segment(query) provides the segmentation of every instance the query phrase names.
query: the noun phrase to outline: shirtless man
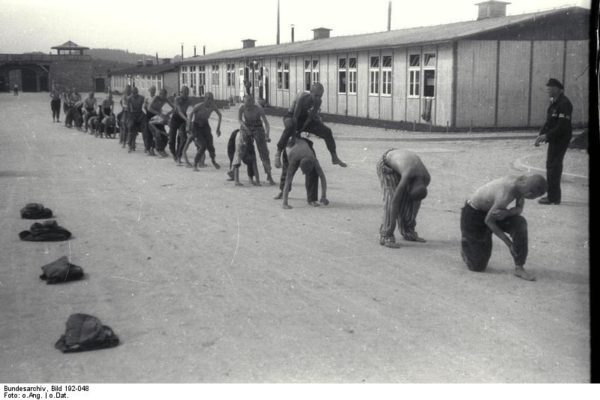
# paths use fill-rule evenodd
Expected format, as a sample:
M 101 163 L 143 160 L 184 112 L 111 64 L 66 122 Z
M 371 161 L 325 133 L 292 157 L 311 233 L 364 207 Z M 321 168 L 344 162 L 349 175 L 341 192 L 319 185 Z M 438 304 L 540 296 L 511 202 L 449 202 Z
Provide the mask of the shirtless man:
M 168 142 L 170 151 L 176 163 L 181 163 L 181 153 L 186 142 L 186 138 L 185 129 L 181 129 L 183 133 L 179 133 L 180 128 L 185 126 L 186 122 L 189 127 L 189 123 L 186 112 L 190 104 L 189 93 L 189 88 L 186 86 L 182 86 L 181 95 L 175 98 L 174 102 L 175 108 L 169 124 L 169 140 Z
M 530 176 L 508 176 L 496 179 L 479 188 L 467 201 L 461 212 L 462 257 L 470 270 L 480 272 L 486 269 L 492 250 L 492 233 L 502 240 L 508 247 L 515 264 L 514 274 L 518 277 L 530 281 L 534 281 L 535 277 L 524 270 L 528 249 L 528 242 L 527 221 L 522 215 L 525 199 L 534 199 L 543 195 L 547 190 L 547 182 L 542 176 L 537 174 Z M 516 201 L 514 207 L 508 208 L 512 201 Z
M 294 138 L 303 132 L 311 133 L 324 139 L 332 158 L 332 163 L 344 167 L 348 166 L 339 159 L 336 152 L 336 144 L 331 129 L 324 125 L 318 115 L 318 111 L 324 91 L 324 87 L 320 83 L 316 82 L 311 87 L 310 93 L 299 93 L 284 117 L 284 124 L 285 128 L 277 145 L 277 152 L 275 156 L 275 166 L 281 169 L 281 155 L 287 144 L 290 137 Z M 312 118 L 308 118 L 311 108 L 315 114 Z
M 137 87 L 133 87 L 131 96 L 128 97 L 127 102 L 127 109 L 129 117 L 127 143 L 129 148 L 128 153 L 135 151 L 135 143 L 138 132 L 144 132 L 147 123 L 145 114 L 143 113 L 144 97 L 139 94 Z
M 192 140 L 196 144 L 197 152 L 194 162 L 194 171 L 198 171 L 198 167 L 202 155 L 207 149 L 213 165 L 218 170 L 220 166 L 215 159 L 216 155 L 209 120 L 210 115 L 214 112 L 218 115 L 218 125 L 216 131 L 218 138 L 221 134 L 220 127 L 222 120 L 222 116 L 216 105 L 212 92 L 207 92 L 204 101 L 194 106 L 191 112 L 191 116 L 188 121 L 187 128 L 189 134 L 183 149 L 183 153 L 187 165 L 191 166 L 187 156 L 187 150 Z
M 53 116 L 53 122 L 60 122 L 59 118 L 60 112 L 61 100 L 62 94 L 57 85 L 53 84 L 51 92 L 50 91 L 52 118 Z
M 131 85 L 127 84 L 125 88 L 125 92 L 124 93 L 120 100 L 120 104 L 122 108 L 121 112 L 117 116 L 119 123 L 119 144 L 121 144 L 122 148 L 125 148 L 126 146 L 128 135 L 128 122 L 129 124 L 128 108 L 127 104 L 128 98 L 131 94 Z
M 149 156 L 155 156 L 154 150 L 155 146 L 153 135 L 150 129 L 149 124 L 146 124 L 146 128 L 142 131 L 142 135 L 145 151 Z M 149 96 L 145 99 L 143 108 L 146 115 L 146 121 L 149 121 L 155 114 L 148 111 L 149 106 L 149 102 L 156 96 L 156 90 L 157 90 L 155 86 L 151 86 L 149 90 Z
M 263 108 L 255 102 L 251 95 L 245 95 L 243 104 L 239 109 L 238 116 L 238 120 L 240 124 L 240 132 L 249 137 L 252 137 L 255 142 L 259 154 L 266 174 L 267 174 L 267 181 L 273 186 L 275 183 L 272 178 L 271 171 L 271 166 L 267 144 L 270 140 L 270 127 Z
M 167 97 L 167 90 L 163 88 L 160 91 L 158 95 L 151 98 L 148 102 L 147 114 L 148 118 L 148 126 L 154 137 L 153 141 L 156 149 L 160 157 L 167 157 L 165 150 L 167 143 L 167 134 L 165 130 L 165 126 L 170 114 L 172 113 L 175 107 Z M 173 109 L 164 115 L 162 108 L 165 104 L 167 104 Z
M 426 242 L 415 232 L 416 218 L 422 201 L 427 195 L 427 187 L 430 182 L 430 175 L 418 155 L 412 152 L 398 149 L 391 149 L 386 151 L 377 165 L 377 172 L 384 195 L 384 210 L 383 221 L 380 227 L 380 244 L 390 248 L 397 248 L 401 246 L 395 242 L 394 232 L 397 223 L 400 232 L 406 241 Z
M 109 127 L 114 129 L 115 123 L 115 117 L 113 111 L 114 106 L 114 102 L 112 98 L 112 94 L 110 91 L 107 98 L 103 100 L 100 106 L 100 128 L 98 133 L 100 137 L 104 136 L 108 137 L 109 133 L 108 134 Z
M 97 115 L 96 113 L 97 101 L 94 96 L 94 92 L 89 92 L 88 96 L 83 103 L 84 131 L 87 132 L 88 130 L 89 119 L 92 117 Z
M 307 201 L 309 205 L 316 207 L 320 205 L 317 201 L 318 195 L 318 180 L 321 179 L 322 195 L 320 201 L 321 204 L 326 205 L 330 204 L 326 197 L 326 190 L 327 186 L 325 176 L 317 159 L 310 140 L 301 138 L 297 138 L 293 144 L 289 144 L 286 149 L 286 156 L 284 160 L 286 170 L 286 177 L 283 192 L 283 209 L 289 209 L 293 208 L 288 204 L 288 196 L 291 186 L 293 178 L 299 167 L 305 175 L 305 183 L 307 194 Z

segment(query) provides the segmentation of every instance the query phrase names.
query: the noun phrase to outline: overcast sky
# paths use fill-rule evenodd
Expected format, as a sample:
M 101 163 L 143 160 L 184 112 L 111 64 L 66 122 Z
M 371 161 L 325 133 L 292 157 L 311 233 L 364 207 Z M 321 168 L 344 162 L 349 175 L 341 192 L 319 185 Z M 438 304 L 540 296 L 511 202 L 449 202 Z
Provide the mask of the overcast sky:
M 276 43 L 277 0 L 160 0 L 0 0 L 0 53 L 16 53 L 36 51 L 51 52 L 51 47 L 71 40 L 80 45 L 93 48 L 115 48 L 154 55 L 157 51 L 160 57 L 172 57 L 180 53 L 180 46 L 183 41 L 185 57 L 192 56 L 195 44 L 200 55 L 204 44 L 208 53 L 241 47 L 241 39 L 254 38 L 257 46 Z M 388 0 L 281 0 L 281 42 L 290 42 L 290 25 L 295 24 L 295 41 L 312 39 L 312 28 L 325 27 L 332 29 L 332 36 L 383 31 L 387 29 Z M 474 4 L 484 0 L 392 0 L 392 29 L 439 24 L 477 19 L 477 9 Z M 591 0 L 514 0 L 507 8 L 508 15 L 519 14 L 571 5 L 590 8 Z

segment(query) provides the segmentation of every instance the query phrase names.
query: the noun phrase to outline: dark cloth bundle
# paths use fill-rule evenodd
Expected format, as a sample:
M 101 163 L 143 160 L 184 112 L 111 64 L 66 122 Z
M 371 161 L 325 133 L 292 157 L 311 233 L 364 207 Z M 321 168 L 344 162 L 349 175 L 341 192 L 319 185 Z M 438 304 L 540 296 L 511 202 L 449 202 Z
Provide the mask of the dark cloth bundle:
M 85 314 L 77 313 L 70 316 L 66 324 L 66 331 L 55 344 L 55 348 L 65 353 L 94 350 L 114 347 L 119 344 L 119 339 L 110 327 L 103 325 L 99 319 L 93 316 Z
M 81 279 L 83 276 L 83 269 L 79 266 L 69 263 L 66 256 L 63 256 L 53 262 L 42 266 L 43 274 L 39 276 L 42 280 L 46 280 L 47 284 L 53 284 Z
M 46 208 L 40 203 L 30 203 L 20 210 L 21 217 L 24 219 L 41 219 L 50 218 L 54 215 L 50 209 Z
M 56 221 L 51 220 L 40 223 L 33 223 L 29 231 L 23 231 L 19 233 L 20 239 L 26 241 L 61 241 L 69 239 L 71 237 L 71 233 L 66 229 L 58 225 Z

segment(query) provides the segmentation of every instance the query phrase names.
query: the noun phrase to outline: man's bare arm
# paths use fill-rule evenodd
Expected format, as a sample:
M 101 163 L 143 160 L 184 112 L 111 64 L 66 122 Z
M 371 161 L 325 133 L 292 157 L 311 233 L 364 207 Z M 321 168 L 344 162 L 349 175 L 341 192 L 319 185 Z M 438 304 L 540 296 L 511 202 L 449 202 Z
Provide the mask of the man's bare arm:
M 499 238 L 512 250 L 512 242 L 508 236 L 497 226 L 496 221 L 504 219 L 498 217 L 498 211 L 507 211 L 500 208 L 500 203 L 496 200 L 488 212 L 485 218 L 485 222 L 486 224 L 498 238 Z
M 516 199 L 516 206 L 509 209 L 502 209 L 498 208 L 494 211 L 493 215 L 496 220 L 502 220 L 508 217 L 519 215 L 522 213 L 525 201 L 524 197 L 520 197 Z
M 318 161 L 316 161 L 316 163 L 315 168 L 320 180 L 321 180 L 321 185 L 322 193 L 320 201 L 323 204 L 328 206 L 329 202 L 326 195 L 327 185 L 326 178 L 324 173 Z
M 214 104 L 213 109 L 216 113 L 218 117 L 218 123 L 216 131 L 217 137 L 220 137 L 221 133 L 220 128 L 222 120 L 222 115 L 220 111 L 218 109 L 216 105 L 215 106 Z
M 259 114 L 260 116 L 263 121 L 265 128 L 265 138 L 269 143 L 270 139 L 270 126 L 263 108 L 259 105 L 258 104 L 259 110 Z
M 294 175 L 299 167 L 299 162 L 289 163 L 286 175 L 284 188 L 283 193 L 283 203 L 282 207 L 285 209 L 291 209 L 292 207 L 288 205 L 288 196 L 293 179 Z

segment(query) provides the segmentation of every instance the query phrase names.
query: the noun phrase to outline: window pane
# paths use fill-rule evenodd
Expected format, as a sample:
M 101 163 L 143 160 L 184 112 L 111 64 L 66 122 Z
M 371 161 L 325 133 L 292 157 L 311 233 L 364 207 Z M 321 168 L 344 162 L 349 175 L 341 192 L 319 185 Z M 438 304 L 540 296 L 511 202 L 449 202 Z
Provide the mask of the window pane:
M 339 93 L 346 93 L 346 82 L 347 84 L 346 77 L 346 71 L 339 71 L 339 90 L 338 88 Z
M 310 70 L 311 61 L 309 60 L 305 60 L 305 70 Z
M 284 69 L 285 71 L 289 71 L 289 63 L 284 63 Z
M 371 62 L 370 64 L 372 68 L 376 68 L 379 67 L 379 57 L 371 57 Z
M 383 59 L 383 67 L 391 67 L 392 65 L 392 57 L 390 56 L 384 56 Z
M 349 68 L 356 68 L 357 64 L 357 58 L 350 58 L 349 61 Z
M 435 54 L 424 54 L 424 66 L 435 66 Z
M 341 69 L 345 69 L 346 67 L 346 59 L 344 58 L 340 58 L 339 61 L 339 68 Z
M 420 66 L 420 55 L 410 55 L 410 66 Z
M 277 69 L 281 69 L 282 67 L 282 63 L 283 62 L 279 61 L 277 63 Z
M 309 72 L 305 72 L 305 90 L 309 91 L 311 86 L 311 73 Z
M 423 96 L 428 97 L 434 97 L 435 95 L 435 71 L 433 70 L 425 70 L 424 73 L 424 83 Z

